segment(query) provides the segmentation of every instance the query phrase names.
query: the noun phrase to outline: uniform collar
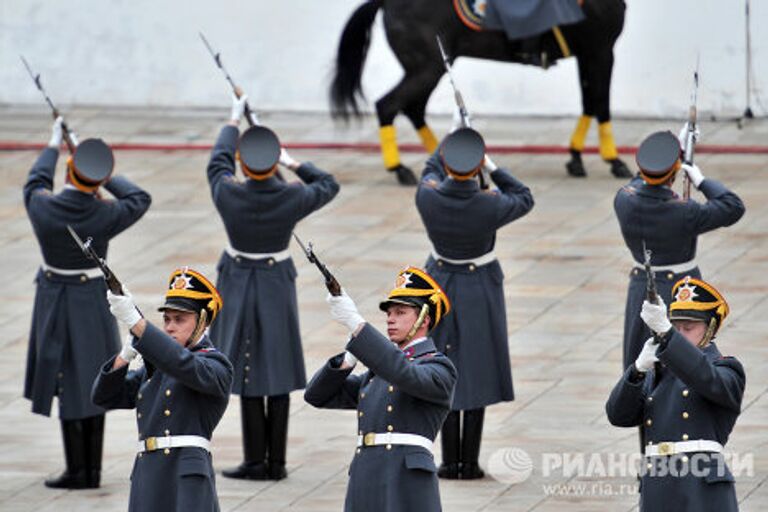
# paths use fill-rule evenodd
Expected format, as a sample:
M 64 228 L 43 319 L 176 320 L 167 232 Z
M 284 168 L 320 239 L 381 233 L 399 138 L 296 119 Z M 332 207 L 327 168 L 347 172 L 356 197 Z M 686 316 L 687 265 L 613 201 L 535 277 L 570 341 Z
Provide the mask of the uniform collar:
M 214 348 L 212 343 L 210 339 L 205 333 L 198 343 L 190 349 L 191 352 L 195 352 L 200 350 L 204 350 L 206 351 L 210 350 Z
M 470 196 L 479 191 L 479 184 L 477 179 L 473 179 L 462 181 L 460 181 L 447 177 L 441 184 L 439 188 L 442 191 L 466 196 Z
M 665 199 L 673 199 L 678 197 L 676 193 L 669 187 L 665 185 L 649 185 L 643 181 L 641 184 L 636 185 L 637 194 L 644 196 Z
M 256 180 L 248 178 L 246 181 L 246 186 L 253 189 L 260 190 L 276 190 L 282 188 L 286 186 L 285 182 L 278 179 L 276 175 L 274 175 L 265 180 Z
M 430 338 L 425 337 L 413 341 L 405 348 L 402 350 L 406 357 L 413 359 L 418 358 L 426 354 L 436 352 L 436 349 L 433 340 Z

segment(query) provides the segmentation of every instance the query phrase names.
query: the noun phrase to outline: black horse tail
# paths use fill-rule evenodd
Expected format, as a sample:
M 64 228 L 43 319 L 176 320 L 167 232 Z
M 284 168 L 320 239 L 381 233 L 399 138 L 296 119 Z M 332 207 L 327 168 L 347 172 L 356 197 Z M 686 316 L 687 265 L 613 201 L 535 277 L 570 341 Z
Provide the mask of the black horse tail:
M 335 118 L 341 118 L 347 121 L 352 114 L 358 118 L 361 114 L 358 99 L 364 100 L 361 81 L 363 68 L 369 47 L 371 28 L 383 0 L 368 0 L 356 9 L 347 23 L 342 33 L 337 53 L 334 74 L 329 93 L 331 106 L 331 115 Z

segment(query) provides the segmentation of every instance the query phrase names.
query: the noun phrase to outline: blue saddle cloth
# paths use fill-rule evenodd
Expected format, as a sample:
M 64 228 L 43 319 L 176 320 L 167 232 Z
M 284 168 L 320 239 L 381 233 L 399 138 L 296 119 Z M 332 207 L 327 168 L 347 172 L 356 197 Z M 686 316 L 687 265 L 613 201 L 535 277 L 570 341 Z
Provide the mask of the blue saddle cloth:
M 483 25 L 483 30 L 503 30 L 510 40 L 520 39 L 540 34 L 556 26 L 571 24 L 581 21 L 586 17 L 576 0 L 487 0 Z

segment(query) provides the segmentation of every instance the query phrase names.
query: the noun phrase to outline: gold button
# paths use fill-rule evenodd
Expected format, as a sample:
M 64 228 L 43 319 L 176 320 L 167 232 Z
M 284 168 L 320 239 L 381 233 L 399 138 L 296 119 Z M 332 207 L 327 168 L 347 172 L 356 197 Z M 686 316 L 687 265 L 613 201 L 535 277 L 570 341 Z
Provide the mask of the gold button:
M 58 373 L 58 377 L 59 379 L 63 378 L 63 373 L 61 372 Z
M 138 393 L 137 399 L 140 400 L 141 400 L 143 395 L 140 393 Z
M 391 444 L 387 444 L 386 447 L 387 450 L 391 450 L 392 449 L 392 445 Z
M 689 435 L 687 434 L 683 434 L 682 436 L 682 440 L 685 441 L 687 441 L 689 439 Z
M 58 393 L 60 394 L 63 393 L 63 387 L 59 387 L 58 389 Z
M 249 371 L 250 369 L 250 368 L 247 364 L 244 368 L 245 371 Z
M 138 455 L 139 459 L 140 458 L 143 456 L 143 452 L 139 452 Z
M 169 448 L 165 448 L 163 452 L 165 455 L 169 455 L 170 454 L 170 450 Z
M 46 277 L 50 278 L 52 277 L 52 273 L 49 271 L 46 272 Z
M 681 462 L 687 463 L 689 459 L 688 458 L 687 456 L 683 456 L 681 460 L 683 461 Z
M 388 405 L 387 408 L 387 412 L 392 412 L 393 408 L 392 405 Z
M 652 419 L 650 418 L 646 420 L 646 426 L 651 426 L 652 424 Z
M 439 265 L 437 266 L 443 266 L 443 262 L 442 260 L 438 260 L 437 264 Z
M 84 275 L 81 275 L 80 278 L 81 282 L 85 282 L 87 279 L 88 278 Z
M 249 379 L 248 378 L 244 378 L 244 383 L 246 383 L 246 385 L 249 381 Z
M 388 392 L 392 393 L 393 391 L 394 393 L 394 387 L 393 385 L 389 385 L 388 390 Z
M 476 268 L 474 264 L 470 264 L 469 266 L 469 270 L 472 271 L 474 271 Z
M 688 397 L 689 395 L 689 391 L 690 390 L 686 389 L 682 391 L 682 396 L 684 397 Z
M 137 414 L 137 418 L 140 419 L 141 419 L 142 415 L 140 412 L 138 413 Z
M 171 415 L 171 411 L 167 409 L 164 412 L 165 416 L 169 416 Z
M 361 453 L 361 448 L 357 448 L 356 451 L 357 454 Z
M 165 428 L 164 432 L 166 436 L 169 436 L 170 434 L 170 430 L 166 429 Z
M 359 411 L 358 416 L 361 417 L 364 415 L 363 411 Z
M 273 266 L 275 262 L 274 259 L 270 258 L 268 261 L 268 265 L 271 266 Z
M 652 469 L 653 466 L 652 463 L 647 463 L 647 469 L 650 469 L 648 470 Z
M 446 350 L 450 350 L 451 346 L 452 345 L 448 344 L 446 346 Z
M 687 412 L 683 412 L 682 415 L 683 419 L 688 419 L 689 417 L 689 413 Z
M 363 398 L 365 398 L 365 392 L 361 392 L 360 395 L 361 400 Z
M 151 378 L 148 378 L 146 382 L 148 384 L 151 382 Z
M 238 256 L 235 258 L 236 262 L 240 263 L 241 261 L 241 257 Z
M 394 430 L 392 425 L 388 425 L 387 427 L 387 431 L 392 432 Z
M 635 268 L 632 270 L 632 274 L 634 275 L 637 275 L 639 272 L 637 268 Z
M 672 280 L 674 278 L 674 274 L 671 272 L 670 271 L 667 275 L 668 280 Z
M 245 343 L 248 344 L 250 343 L 250 340 L 246 340 Z
M 652 402 L 653 401 L 653 397 L 651 396 L 650 395 L 647 399 L 648 402 Z
M 250 357 L 250 353 L 246 352 L 245 355 L 246 358 Z
M 170 389 L 166 389 L 165 394 L 166 396 L 170 396 L 171 395 L 171 391 Z

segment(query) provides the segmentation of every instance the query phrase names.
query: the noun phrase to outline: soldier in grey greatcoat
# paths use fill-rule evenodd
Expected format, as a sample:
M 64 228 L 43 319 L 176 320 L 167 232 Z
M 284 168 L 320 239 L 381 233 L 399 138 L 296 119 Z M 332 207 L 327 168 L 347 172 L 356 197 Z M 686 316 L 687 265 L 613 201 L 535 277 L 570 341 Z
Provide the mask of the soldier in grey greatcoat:
M 729 512 L 738 510 L 733 475 L 724 461 L 723 450 L 739 414 L 745 387 L 745 371 L 737 359 L 721 355 L 713 340 L 729 310 L 725 299 L 714 287 L 696 278 L 686 277 L 674 285 L 672 292 L 675 297 L 667 313 L 665 303 L 655 304 L 645 301 L 642 307 L 642 319 L 658 338 L 649 338 L 635 361 L 626 371 L 611 393 L 606 406 L 609 421 L 614 425 L 624 427 L 640 426 L 646 439 L 644 464 L 641 468 L 640 510 L 650 512 Z
M 92 246 L 99 256 L 106 258 L 109 241 L 140 219 L 150 206 L 150 195 L 122 176 L 112 176 L 114 161 L 111 149 L 100 139 L 88 139 L 76 146 L 74 154 L 67 162 L 66 186 L 59 193 L 53 193 L 54 175 L 63 134 L 61 116 L 53 124 L 53 133 L 48 146 L 40 155 L 31 170 L 24 188 L 24 203 L 44 258 L 36 277 L 36 290 L 26 368 L 24 397 L 32 401 L 32 412 L 50 416 L 53 398 L 57 397 L 66 463 L 66 469 L 59 477 L 44 481 L 47 487 L 76 489 L 100 487 L 100 480 L 104 424 L 104 410 L 90 402 L 90 387 L 102 361 L 119 348 L 120 342 L 117 326 L 103 299 L 106 288 L 105 282 L 95 262 L 85 257 L 66 229 L 69 224 L 82 236 L 94 237 Z M 99 188 L 108 190 L 115 199 L 103 199 Z
M 438 479 L 432 453 L 433 442 L 450 408 L 457 372 L 450 360 L 438 351 L 428 333 L 450 311 L 450 303 L 438 284 L 422 270 L 410 266 L 399 274 L 395 287 L 379 306 L 387 315 L 387 337 L 383 335 L 363 319 L 352 300 L 344 293 L 339 297 L 328 296 L 332 316 L 349 330 L 350 338 L 345 352 L 332 357 L 312 378 L 305 392 L 305 400 L 315 407 L 357 410 L 357 447 L 350 469 L 344 511 L 389 512 L 428 512 L 441 510 Z M 365 373 L 354 375 L 350 374 L 359 359 L 368 369 Z
M 170 511 L 217 512 L 219 508 L 210 445 L 213 432 L 223 415 L 229 400 L 233 371 L 229 359 L 215 348 L 205 331 L 221 310 L 222 300 L 214 286 L 200 273 L 185 267 L 172 272 L 163 305 L 159 308 L 163 313 L 163 328 L 159 329 L 142 317 L 126 289 L 124 295 L 107 294 L 111 312 L 131 331 L 121 351 L 104 363 L 93 385 L 92 396 L 93 402 L 108 409 L 136 409 L 138 432 L 137 454 L 131 475 L 129 512 L 165 512 Z M 141 353 L 144 365 L 136 370 L 129 370 L 129 362 Z
M 246 97 L 234 100 L 231 120 L 222 130 L 212 152 L 207 172 L 213 200 L 225 226 L 229 242 L 219 261 L 217 285 L 225 301 L 220 320 L 212 329 L 212 336 L 233 363 L 235 374 L 232 392 L 240 397 L 244 460 L 239 466 L 222 471 L 225 477 L 242 479 L 283 479 L 286 475 L 285 466 L 290 392 L 306 385 L 295 284 L 296 270 L 289 253 L 291 234 L 297 223 L 332 200 L 340 189 L 333 176 L 308 163 L 298 163 L 281 147 L 276 135 L 265 126 L 252 126 L 239 137 L 238 128 Z M 302 181 L 286 183 L 279 174 L 278 163 L 294 172 Z M 236 161 L 240 162 L 245 181 L 236 178 Z
M 623 355 L 622 370 L 628 368 L 636 359 L 650 333 L 638 316 L 645 294 L 647 277 L 643 265 L 644 260 L 643 243 L 651 253 L 651 264 L 654 271 L 658 294 L 667 303 L 671 302 L 671 286 L 685 275 L 700 278 L 701 274 L 695 259 L 699 235 L 718 228 L 732 225 L 743 216 L 745 208 L 739 197 L 718 181 L 704 177 L 697 165 L 681 164 L 681 152 L 679 140 L 669 131 L 650 134 L 638 148 L 636 158 L 640 173 L 616 193 L 614 207 L 624 240 L 631 254 L 634 266 L 630 273 L 624 320 Z M 706 199 L 704 203 L 680 198 L 671 188 L 680 168 Z
M 512 401 L 514 396 L 508 346 L 505 300 L 502 269 L 494 253 L 497 229 L 529 213 L 534 203 L 530 189 L 505 170 L 497 167 L 485 154 L 485 145 L 479 133 L 469 128 L 462 128 L 449 134 L 428 161 L 416 194 L 416 205 L 433 247 L 432 252 L 426 263 L 426 270 L 444 289 L 453 306 L 454 314 L 444 320 L 432 335 L 439 350 L 447 355 L 458 369 L 458 379 L 452 407 L 441 433 L 443 461 L 439 470 L 440 478 L 482 479 L 484 473 L 478 464 L 485 407 L 503 401 Z M 482 190 L 476 177 L 483 166 L 499 190 Z

